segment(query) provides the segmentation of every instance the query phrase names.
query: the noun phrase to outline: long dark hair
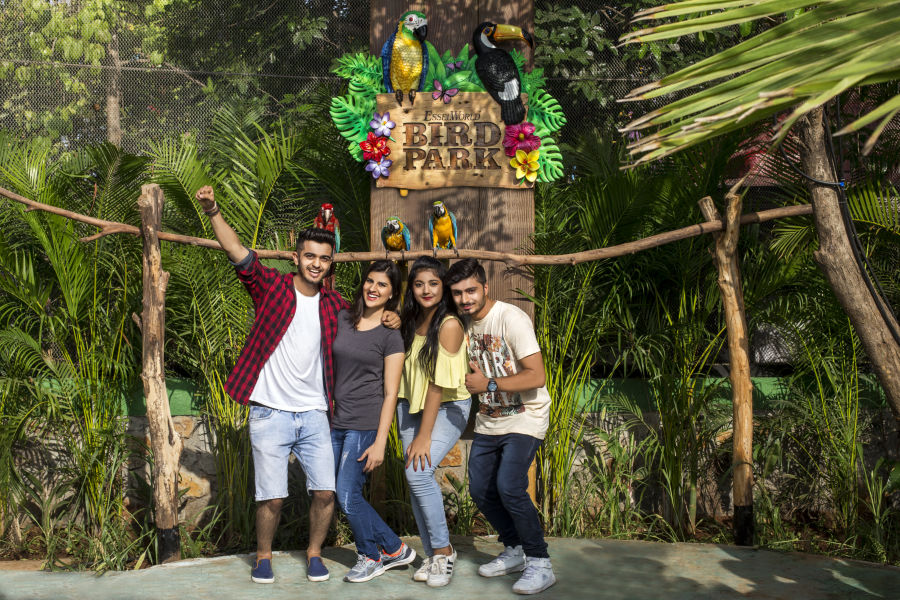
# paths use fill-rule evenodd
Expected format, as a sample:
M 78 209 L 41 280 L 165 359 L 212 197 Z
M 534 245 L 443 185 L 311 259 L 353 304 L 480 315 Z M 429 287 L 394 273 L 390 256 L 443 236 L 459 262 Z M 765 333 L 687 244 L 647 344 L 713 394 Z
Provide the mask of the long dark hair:
M 443 283 L 443 279 L 447 271 L 446 267 L 439 261 L 431 257 L 425 256 L 417 259 L 410 268 L 401 316 L 402 325 L 401 330 L 405 347 L 408 351 L 414 339 L 417 321 L 423 315 L 424 311 L 415 298 L 413 292 L 415 276 L 422 271 L 432 271 L 442 282 L 442 298 L 427 329 L 425 343 L 416 359 L 430 380 L 434 379 L 435 368 L 439 343 L 439 332 L 441 324 L 445 316 L 450 315 L 459 318 L 458 312 L 449 290 Z
M 379 272 L 386 273 L 391 287 L 391 296 L 384 308 L 387 311 L 396 311 L 400 299 L 401 283 L 400 270 L 393 261 L 387 260 L 378 260 L 371 263 L 363 275 L 362 280 L 354 296 L 354 298 L 348 312 L 355 329 L 357 327 L 365 309 L 364 290 L 364 285 L 369 275 L 374 272 Z

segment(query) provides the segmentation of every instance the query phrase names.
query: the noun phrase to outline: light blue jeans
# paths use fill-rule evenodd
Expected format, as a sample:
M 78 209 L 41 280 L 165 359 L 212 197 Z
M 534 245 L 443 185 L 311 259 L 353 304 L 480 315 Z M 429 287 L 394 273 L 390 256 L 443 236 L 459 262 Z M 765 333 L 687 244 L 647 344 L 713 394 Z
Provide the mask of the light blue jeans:
M 433 556 L 433 548 L 442 548 L 450 545 L 449 530 L 447 525 L 441 489 L 434 476 L 435 469 L 459 439 L 467 424 L 471 405 L 471 399 L 442 403 L 432 431 L 430 452 L 431 466 L 423 470 L 419 467 L 415 471 L 411 465 L 404 471 L 411 491 L 411 505 L 426 556 Z M 408 401 L 400 400 L 397 408 L 399 434 L 403 445 L 404 455 L 419 430 L 422 412 L 410 415 Z
M 250 406 L 249 427 L 255 474 L 255 500 L 260 501 L 288 497 L 288 472 L 289 456 L 292 452 L 297 458 L 306 476 L 307 491 L 321 490 L 335 491 L 335 479 L 334 458 L 327 414 L 321 410 L 298 412 L 285 411 L 254 404 Z

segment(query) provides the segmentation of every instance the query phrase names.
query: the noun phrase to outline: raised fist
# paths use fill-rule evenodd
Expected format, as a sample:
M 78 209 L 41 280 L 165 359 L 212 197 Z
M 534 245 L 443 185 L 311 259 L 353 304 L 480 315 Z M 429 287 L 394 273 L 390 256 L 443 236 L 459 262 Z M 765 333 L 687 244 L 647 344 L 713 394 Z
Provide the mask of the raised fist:
M 216 206 L 216 202 L 214 196 L 214 192 L 212 186 L 203 186 L 196 192 L 195 197 L 199 204 L 200 204 L 204 211 L 212 211 Z

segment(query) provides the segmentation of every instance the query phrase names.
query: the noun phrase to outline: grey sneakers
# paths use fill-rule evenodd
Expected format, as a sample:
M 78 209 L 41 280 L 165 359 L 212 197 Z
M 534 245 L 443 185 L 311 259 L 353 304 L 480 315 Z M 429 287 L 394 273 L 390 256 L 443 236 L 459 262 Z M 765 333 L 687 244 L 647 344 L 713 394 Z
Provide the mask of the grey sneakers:
M 381 551 L 380 556 L 382 562 L 384 566 L 384 570 L 388 570 L 392 568 L 410 564 L 416 557 L 416 552 L 405 543 L 401 543 L 401 547 L 395 553 L 391 554 Z
M 514 547 L 506 546 L 504 550 L 494 559 L 478 568 L 478 574 L 485 577 L 495 577 L 525 570 L 525 556 L 522 546 L 519 545 Z
M 525 557 L 525 568 L 523 574 L 513 586 L 513 592 L 520 594 L 536 594 L 545 590 L 557 582 L 553 572 L 551 562 L 549 558 L 541 558 Z
M 359 554 L 356 565 L 350 570 L 344 578 L 344 581 L 351 582 L 365 582 L 383 574 L 385 570 L 382 560 L 376 561 L 369 558 L 365 555 Z

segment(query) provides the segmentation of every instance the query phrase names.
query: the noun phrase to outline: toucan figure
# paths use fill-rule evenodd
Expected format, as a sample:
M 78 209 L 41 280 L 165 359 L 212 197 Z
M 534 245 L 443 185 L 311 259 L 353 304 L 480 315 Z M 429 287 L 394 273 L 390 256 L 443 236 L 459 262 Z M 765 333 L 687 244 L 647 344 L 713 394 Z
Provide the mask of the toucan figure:
M 507 126 L 518 124 L 524 120 L 526 113 L 525 107 L 520 98 L 521 85 L 517 68 L 513 59 L 506 51 L 497 47 L 494 43 L 512 40 L 523 40 L 533 47 L 533 36 L 516 26 L 492 23 L 485 21 L 478 26 L 473 35 L 473 46 L 477 55 L 475 66 L 476 72 L 486 90 L 501 107 L 501 118 Z
M 383 82 L 387 92 L 395 94 L 398 104 L 402 105 L 404 91 L 408 94 L 410 102 L 414 102 L 416 92 L 424 89 L 426 76 L 428 71 L 428 48 L 425 39 L 427 32 L 427 21 L 424 13 L 416 11 L 407 11 L 400 19 L 397 28 L 384 44 L 381 52 L 383 76 Z

